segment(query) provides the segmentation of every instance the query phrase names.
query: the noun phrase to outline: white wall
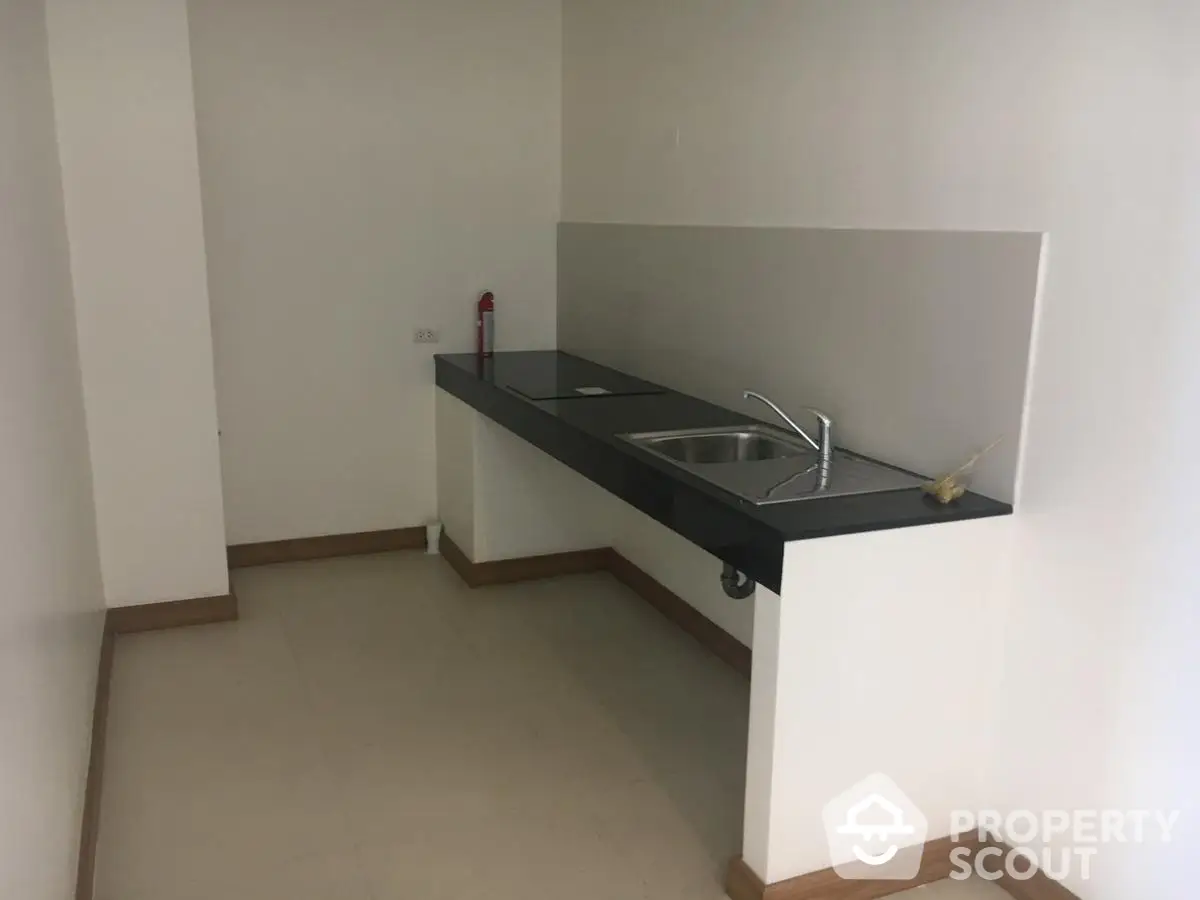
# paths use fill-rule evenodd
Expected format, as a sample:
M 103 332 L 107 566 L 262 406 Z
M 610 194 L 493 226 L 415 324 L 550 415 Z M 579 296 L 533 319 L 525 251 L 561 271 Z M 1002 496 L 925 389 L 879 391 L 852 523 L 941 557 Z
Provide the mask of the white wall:
M 119 606 L 224 594 L 228 591 L 212 353 L 185 0 L 119 0 L 98 4 L 83 0 L 48 0 L 47 8 L 55 104 L 74 285 L 105 594 L 110 605 Z
M 753 3 L 565 0 L 564 220 L 1048 231 L 1049 247 L 1011 585 L 1005 715 L 998 724 L 993 791 L 998 803 L 1016 807 L 1089 807 L 1195 796 L 1196 771 L 1175 763 L 1153 792 L 1146 789 L 1147 760 L 1181 760 L 1191 716 L 1173 685 L 1195 667 L 1182 658 L 1180 636 L 1196 634 L 1195 615 L 1180 600 L 1189 578 L 1181 545 L 1198 496 L 1192 466 L 1159 468 L 1158 461 L 1189 459 L 1194 405 L 1180 405 L 1182 384 L 1195 378 L 1194 343 L 1169 341 L 1195 303 L 1197 276 L 1189 257 L 1200 238 L 1196 207 L 1199 10 L 1192 3 L 1101 0 L 996 3 L 763 0 Z M 1119 848 L 1103 853 L 1092 882 L 1069 884 L 1085 900 L 1144 895 L 1146 848 Z M 1163 864 L 1182 872 L 1186 833 Z M 1184 896 L 1174 881 L 1157 895 Z
M 559 342 L 562 349 L 772 422 L 773 412 L 741 395 L 747 387 L 763 393 L 811 427 L 801 410 L 814 405 L 834 418 L 836 443 L 931 477 L 952 470 L 1000 437 L 1002 441 L 972 471 L 972 488 L 1007 503 L 1014 497 L 1029 370 L 1031 339 L 1043 239 L 1039 234 L 891 230 L 561 224 L 559 230 Z
M 612 545 L 612 508 L 617 502 L 602 489 L 489 418 L 472 410 L 475 425 L 475 503 L 475 561 L 496 560 L 604 547 Z
M 715 624 L 747 646 L 753 646 L 755 594 L 736 600 L 726 595 L 720 581 L 724 563 L 666 526 L 615 497 L 608 497 L 613 509 L 610 513 L 610 544 L 627 559 L 649 574 Z
M 473 305 L 481 289 L 495 290 L 500 349 L 552 348 L 555 340 L 555 226 L 559 217 L 561 117 L 561 4 L 556 0 L 348 0 L 193 0 L 190 4 L 205 214 L 212 293 L 228 531 L 231 544 L 417 525 L 436 512 L 432 352 L 473 349 Z M 440 347 L 413 346 L 411 333 L 420 325 L 440 330 Z
M 40 0 L 0 0 L 0 424 L 0 670 L 0 896 L 36 900 L 65 900 L 73 891 L 103 607 L 62 199 L 56 150 L 43 7 Z

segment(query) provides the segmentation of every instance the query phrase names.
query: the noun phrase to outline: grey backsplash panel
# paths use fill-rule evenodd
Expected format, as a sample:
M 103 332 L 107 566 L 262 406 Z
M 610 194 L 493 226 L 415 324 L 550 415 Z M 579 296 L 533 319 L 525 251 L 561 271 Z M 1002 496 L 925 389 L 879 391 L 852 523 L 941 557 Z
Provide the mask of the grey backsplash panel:
M 1043 238 L 1042 234 L 626 225 L 564 223 L 559 226 L 559 348 L 770 421 L 771 411 L 741 399 L 742 389 L 758 389 L 795 414 L 803 406 L 817 406 L 834 416 L 836 443 L 925 474 L 942 474 L 1000 435 L 1005 439 L 978 468 L 972 488 L 997 499 L 1013 500 Z

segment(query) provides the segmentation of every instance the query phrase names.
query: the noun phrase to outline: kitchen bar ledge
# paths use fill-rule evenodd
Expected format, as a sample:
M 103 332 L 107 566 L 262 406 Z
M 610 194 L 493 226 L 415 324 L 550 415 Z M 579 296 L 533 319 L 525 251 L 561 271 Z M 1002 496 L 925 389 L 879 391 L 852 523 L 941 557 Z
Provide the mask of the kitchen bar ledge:
M 756 424 L 758 420 L 559 351 L 500 352 L 482 361 L 475 353 L 435 356 L 437 386 L 615 496 L 777 593 L 781 587 L 785 544 L 794 541 L 1007 515 L 1012 513 L 1011 505 L 972 493 L 945 507 L 924 496 L 918 489 L 814 499 L 757 507 L 629 444 L 618 436 L 629 433 Z M 577 387 L 600 387 L 612 392 L 598 397 L 577 393 Z

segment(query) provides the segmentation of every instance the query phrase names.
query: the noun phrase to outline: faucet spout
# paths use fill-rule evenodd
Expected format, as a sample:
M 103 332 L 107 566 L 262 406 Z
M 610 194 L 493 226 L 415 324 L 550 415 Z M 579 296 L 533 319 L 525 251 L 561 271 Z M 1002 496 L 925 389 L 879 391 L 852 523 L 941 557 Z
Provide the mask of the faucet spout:
M 826 414 L 815 408 L 808 408 L 804 410 L 817 417 L 819 425 L 819 441 L 815 440 L 776 404 L 768 398 L 757 392 L 750 390 L 744 390 L 743 398 L 756 400 L 768 406 L 794 431 L 804 439 L 815 450 L 819 451 L 821 464 L 826 467 L 831 463 L 833 450 L 833 423 L 831 418 Z

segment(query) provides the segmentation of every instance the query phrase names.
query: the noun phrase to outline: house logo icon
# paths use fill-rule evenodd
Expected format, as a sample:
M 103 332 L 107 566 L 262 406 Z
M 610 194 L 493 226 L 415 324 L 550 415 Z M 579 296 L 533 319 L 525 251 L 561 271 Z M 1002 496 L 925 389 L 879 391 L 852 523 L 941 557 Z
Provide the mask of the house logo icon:
M 876 773 L 826 804 L 823 815 L 834 869 L 844 879 L 906 880 L 915 876 L 920 868 L 921 850 L 928 832 L 928 821 L 905 793 L 887 776 Z
M 838 828 L 838 834 L 860 837 L 865 845 L 876 841 L 887 843 L 893 837 L 900 838 L 915 833 L 915 826 L 905 823 L 903 810 L 880 794 L 872 794 L 851 807 L 847 815 L 847 822 Z M 853 848 L 854 856 L 866 865 L 879 866 L 894 860 L 900 848 L 898 843 L 889 844 L 882 853 L 874 856 L 857 843 Z M 881 812 L 887 820 L 874 826 L 865 820 L 874 812 Z

